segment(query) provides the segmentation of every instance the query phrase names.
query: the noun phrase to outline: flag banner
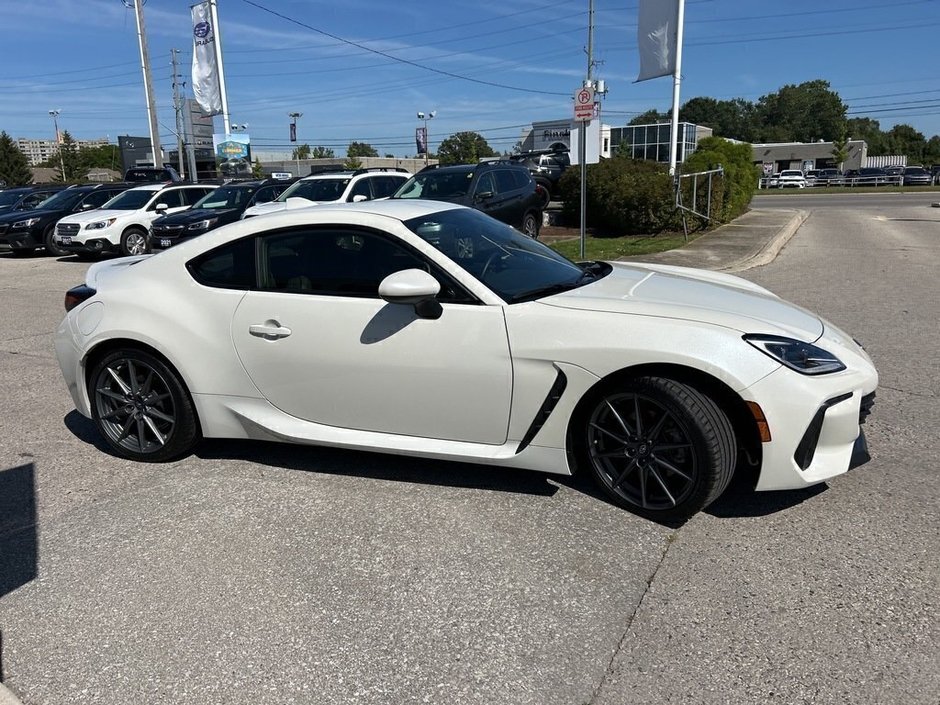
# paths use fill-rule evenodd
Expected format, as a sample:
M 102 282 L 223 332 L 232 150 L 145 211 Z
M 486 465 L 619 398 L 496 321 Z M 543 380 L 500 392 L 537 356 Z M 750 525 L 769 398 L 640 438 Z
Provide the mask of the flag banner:
M 640 72 L 635 82 L 674 74 L 676 69 L 677 37 L 680 0 L 639 0 L 638 31 L 638 45 L 640 57 Z
M 289 138 L 290 142 L 296 142 L 296 123 L 291 122 L 289 126 Z
M 205 2 L 191 6 L 194 39 L 192 69 L 192 86 L 195 99 L 206 114 L 217 115 L 222 113 L 222 101 L 215 47 L 215 28 L 212 26 L 209 3 Z
M 427 130 L 423 127 L 418 127 L 416 130 L 416 140 L 417 154 L 428 154 L 427 137 Z

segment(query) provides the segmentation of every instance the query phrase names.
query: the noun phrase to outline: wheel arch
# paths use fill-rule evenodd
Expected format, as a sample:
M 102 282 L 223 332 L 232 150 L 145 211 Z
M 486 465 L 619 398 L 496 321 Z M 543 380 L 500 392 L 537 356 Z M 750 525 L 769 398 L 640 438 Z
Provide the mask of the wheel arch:
M 98 362 L 113 351 L 124 348 L 134 348 L 145 352 L 157 358 L 167 366 L 180 380 L 192 407 L 194 416 L 198 431 L 202 434 L 202 426 L 198 412 L 198 408 L 194 402 L 188 379 L 180 370 L 163 352 L 151 345 L 136 339 L 119 337 L 104 340 L 92 347 L 85 355 L 82 366 L 82 381 L 84 392 L 90 399 L 91 395 L 89 388 L 91 374 Z
M 761 444 L 758 425 L 745 400 L 723 381 L 704 371 L 690 366 L 672 363 L 646 363 L 614 371 L 600 379 L 583 394 L 569 417 L 566 444 L 572 469 L 578 471 L 574 463 L 575 455 L 572 451 L 571 437 L 575 428 L 584 418 L 593 400 L 605 390 L 621 381 L 643 377 L 662 377 L 686 384 L 712 399 L 725 412 L 735 431 L 739 445 L 745 452 L 741 461 L 759 468 L 761 463 Z

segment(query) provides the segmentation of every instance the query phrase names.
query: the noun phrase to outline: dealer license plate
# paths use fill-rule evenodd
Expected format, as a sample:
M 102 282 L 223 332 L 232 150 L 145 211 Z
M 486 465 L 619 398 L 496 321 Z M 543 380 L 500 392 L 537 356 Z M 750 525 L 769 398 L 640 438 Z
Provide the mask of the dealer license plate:
M 72 239 L 73 238 L 66 236 L 60 238 L 60 240 L 61 244 L 66 245 L 71 245 L 72 243 Z
M 164 239 L 160 239 L 160 246 L 165 248 L 171 246 L 171 241 L 170 239 L 162 238 Z

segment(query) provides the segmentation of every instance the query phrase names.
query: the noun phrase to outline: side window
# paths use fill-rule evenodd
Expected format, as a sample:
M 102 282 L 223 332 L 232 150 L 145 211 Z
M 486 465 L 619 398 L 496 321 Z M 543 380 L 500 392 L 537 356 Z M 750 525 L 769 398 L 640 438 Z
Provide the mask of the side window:
M 254 195 L 249 203 L 249 206 L 271 202 L 277 197 L 278 191 L 276 186 L 267 186 L 259 189 Z
M 333 228 L 315 229 L 303 229 L 271 233 L 261 237 L 260 257 L 262 290 L 336 296 L 378 298 L 378 286 L 385 277 L 397 271 L 414 268 L 430 271 L 442 284 L 440 301 L 466 301 L 468 296 L 445 276 L 438 272 L 422 256 L 403 245 L 375 232 L 362 230 Z
M 529 188 L 533 182 L 531 176 L 527 171 L 520 169 L 515 169 L 510 171 L 512 177 L 515 183 L 516 187 L 521 189 Z
M 255 287 L 255 275 L 254 238 L 245 238 L 230 243 L 204 254 L 187 264 L 188 271 L 198 283 L 211 287 L 244 290 Z
M 42 193 L 34 193 L 24 197 L 18 209 L 21 210 L 29 210 L 35 208 L 40 203 L 51 195 L 50 193 L 40 192 Z
M 116 191 L 111 191 L 101 190 L 90 193 L 86 196 L 78 208 L 79 210 L 83 208 L 87 209 L 98 208 L 120 192 Z
M 150 211 L 155 210 L 157 205 L 164 203 L 170 209 L 180 207 L 184 205 L 181 193 L 181 189 L 174 189 L 161 191 L 148 209 Z
M 371 180 L 369 177 L 365 177 L 356 182 L 352 187 L 348 197 L 347 196 L 347 201 L 352 202 L 356 196 L 365 196 L 367 201 L 372 198 L 372 193 L 370 185 Z
M 482 175 L 478 180 L 474 195 L 478 196 L 481 194 L 488 192 L 492 194 L 496 194 L 496 187 L 492 172 L 489 172 Z
M 404 180 L 395 178 L 390 176 L 377 176 L 372 179 L 373 198 L 382 198 L 390 196 L 404 183 Z
M 497 186 L 497 193 L 504 194 L 516 190 L 517 188 L 516 182 L 513 176 L 513 170 L 504 169 L 500 169 L 495 172 L 495 178 Z
M 190 206 L 194 205 L 199 200 L 212 191 L 210 191 L 200 188 L 195 188 L 193 189 L 179 189 L 178 192 L 182 198 L 183 205 Z

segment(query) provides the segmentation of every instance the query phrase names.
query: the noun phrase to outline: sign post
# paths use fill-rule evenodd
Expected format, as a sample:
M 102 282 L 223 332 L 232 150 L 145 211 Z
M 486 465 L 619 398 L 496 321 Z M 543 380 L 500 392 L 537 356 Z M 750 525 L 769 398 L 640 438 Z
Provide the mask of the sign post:
M 585 258 L 586 233 L 586 124 L 582 124 L 578 137 L 578 142 L 580 158 L 580 258 Z M 574 94 L 574 121 L 584 123 L 590 122 L 594 115 L 595 108 L 594 103 L 594 90 L 593 85 L 586 85 L 576 90 Z

